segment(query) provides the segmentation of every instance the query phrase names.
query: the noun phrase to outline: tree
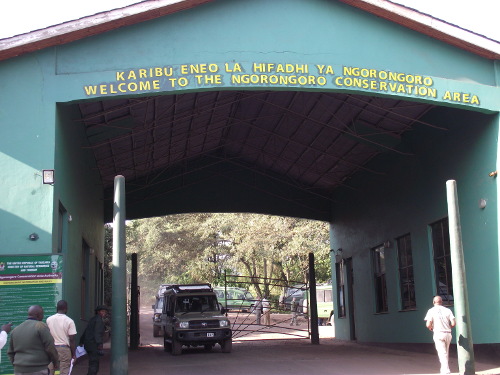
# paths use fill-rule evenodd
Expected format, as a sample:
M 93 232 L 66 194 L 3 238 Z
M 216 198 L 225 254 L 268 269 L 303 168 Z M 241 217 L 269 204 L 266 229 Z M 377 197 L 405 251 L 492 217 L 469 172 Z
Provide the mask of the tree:
M 173 215 L 132 221 L 127 224 L 127 253 L 137 253 L 139 261 L 139 275 L 142 292 L 153 295 L 159 283 L 193 283 L 208 282 L 214 285 L 223 285 L 225 274 L 238 275 L 238 280 L 245 280 L 253 285 L 252 289 L 260 296 L 278 295 L 283 292 L 279 288 L 294 282 L 307 282 L 308 252 L 314 252 L 316 256 L 316 275 L 319 282 L 330 280 L 329 245 L 328 228 L 327 223 L 295 218 L 241 213 L 231 214 L 195 214 Z

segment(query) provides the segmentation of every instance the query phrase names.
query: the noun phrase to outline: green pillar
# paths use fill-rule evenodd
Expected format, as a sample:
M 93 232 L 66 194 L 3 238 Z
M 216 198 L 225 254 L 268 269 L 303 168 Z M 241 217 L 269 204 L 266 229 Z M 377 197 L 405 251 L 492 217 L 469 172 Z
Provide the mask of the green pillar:
M 453 274 L 453 291 L 455 315 L 457 324 L 456 327 L 457 349 L 459 369 L 459 373 L 465 375 L 471 375 L 475 374 L 475 365 L 471 326 L 468 299 L 466 277 L 461 232 L 461 228 L 457 192 L 456 181 L 450 179 L 446 184 L 447 190 L 450 242 L 450 251 Z
M 114 182 L 114 198 L 113 221 L 113 250 L 112 273 L 112 311 L 111 322 L 112 326 L 111 345 L 111 375 L 128 375 L 128 370 L 127 326 L 127 313 L 126 304 L 127 300 L 126 275 L 126 260 L 125 227 L 126 214 L 125 207 L 125 180 L 123 176 L 116 176 Z

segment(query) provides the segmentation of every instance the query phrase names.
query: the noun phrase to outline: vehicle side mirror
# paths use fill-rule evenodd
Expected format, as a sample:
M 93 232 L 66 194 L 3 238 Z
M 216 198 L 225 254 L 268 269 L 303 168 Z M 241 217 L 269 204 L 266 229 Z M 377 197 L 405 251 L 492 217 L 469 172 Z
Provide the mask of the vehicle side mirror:
M 224 307 L 222 307 L 221 310 L 221 314 L 223 314 L 223 315 L 227 313 L 229 311 Z

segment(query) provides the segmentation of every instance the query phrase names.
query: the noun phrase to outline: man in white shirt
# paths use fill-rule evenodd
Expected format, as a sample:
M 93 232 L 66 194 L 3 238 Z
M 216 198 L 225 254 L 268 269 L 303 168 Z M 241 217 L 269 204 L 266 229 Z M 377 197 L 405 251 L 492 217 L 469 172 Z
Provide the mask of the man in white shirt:
M 264 321 L 264 326 L 265 324 L 268 328 L 270 325 L 270 303 L 268 299 L 264 297 L 262 300 L 262 309 Z
M 450 374 L 449 361 L 449 348 L 452 337 L 452 329 L 456 324 L 455 318 L 451 310 L 443 306 L 442 305 L 442 298 L 439 296 L 434 296 L 433 303 L 434 307 L 429 309 L 424 319 L 426 322 L 426 327 L 433 332 L 433 337 L 441 366 L 440 373 L 443 374 Z
M 10 331 L 11 331 L 12 323 L 10 323 L 2 325 L 0 335 L 0 350 L 4 347 L 7 341 L 7 336 Z M 0 363 L 1 361 L 1 355 L 0 357 Z
M 54 339 L 56 349 L 59 355 L 60 365 L 60 375 L 67 375 L 69 371 L 72 359 L 76 359 L 75 349 L 76 351 L 75 337 L 77 332 L 74 321 L 67 316 L 68 305 L 66 301 L 60 300 L 57 304 L 57 313 L 47 318 L 46 322 L 49 327 L 51 334 Z M 52 369 L 50 373 L 54 373 Z

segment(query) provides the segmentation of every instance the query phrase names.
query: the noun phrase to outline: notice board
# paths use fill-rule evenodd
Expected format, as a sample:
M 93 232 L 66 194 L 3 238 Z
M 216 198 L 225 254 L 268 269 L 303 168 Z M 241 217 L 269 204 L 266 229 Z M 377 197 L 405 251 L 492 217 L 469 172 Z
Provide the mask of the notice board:
M 53 315 L 56 311 L 56 304 L 62 297 L 62 255 L 10 256 L 0 256 L 0 326 L 9 322 L 13 322 L 13 329 L 27 319 L 28 308 L 33 305 L 41 305 L 44 310 L 44 323 L 48 316 Z M 1 352 L 0 375 L 9 375 L 14 373 L 13 368 L 7 354 L 10 337 L 10 333 L 7 343 Z

